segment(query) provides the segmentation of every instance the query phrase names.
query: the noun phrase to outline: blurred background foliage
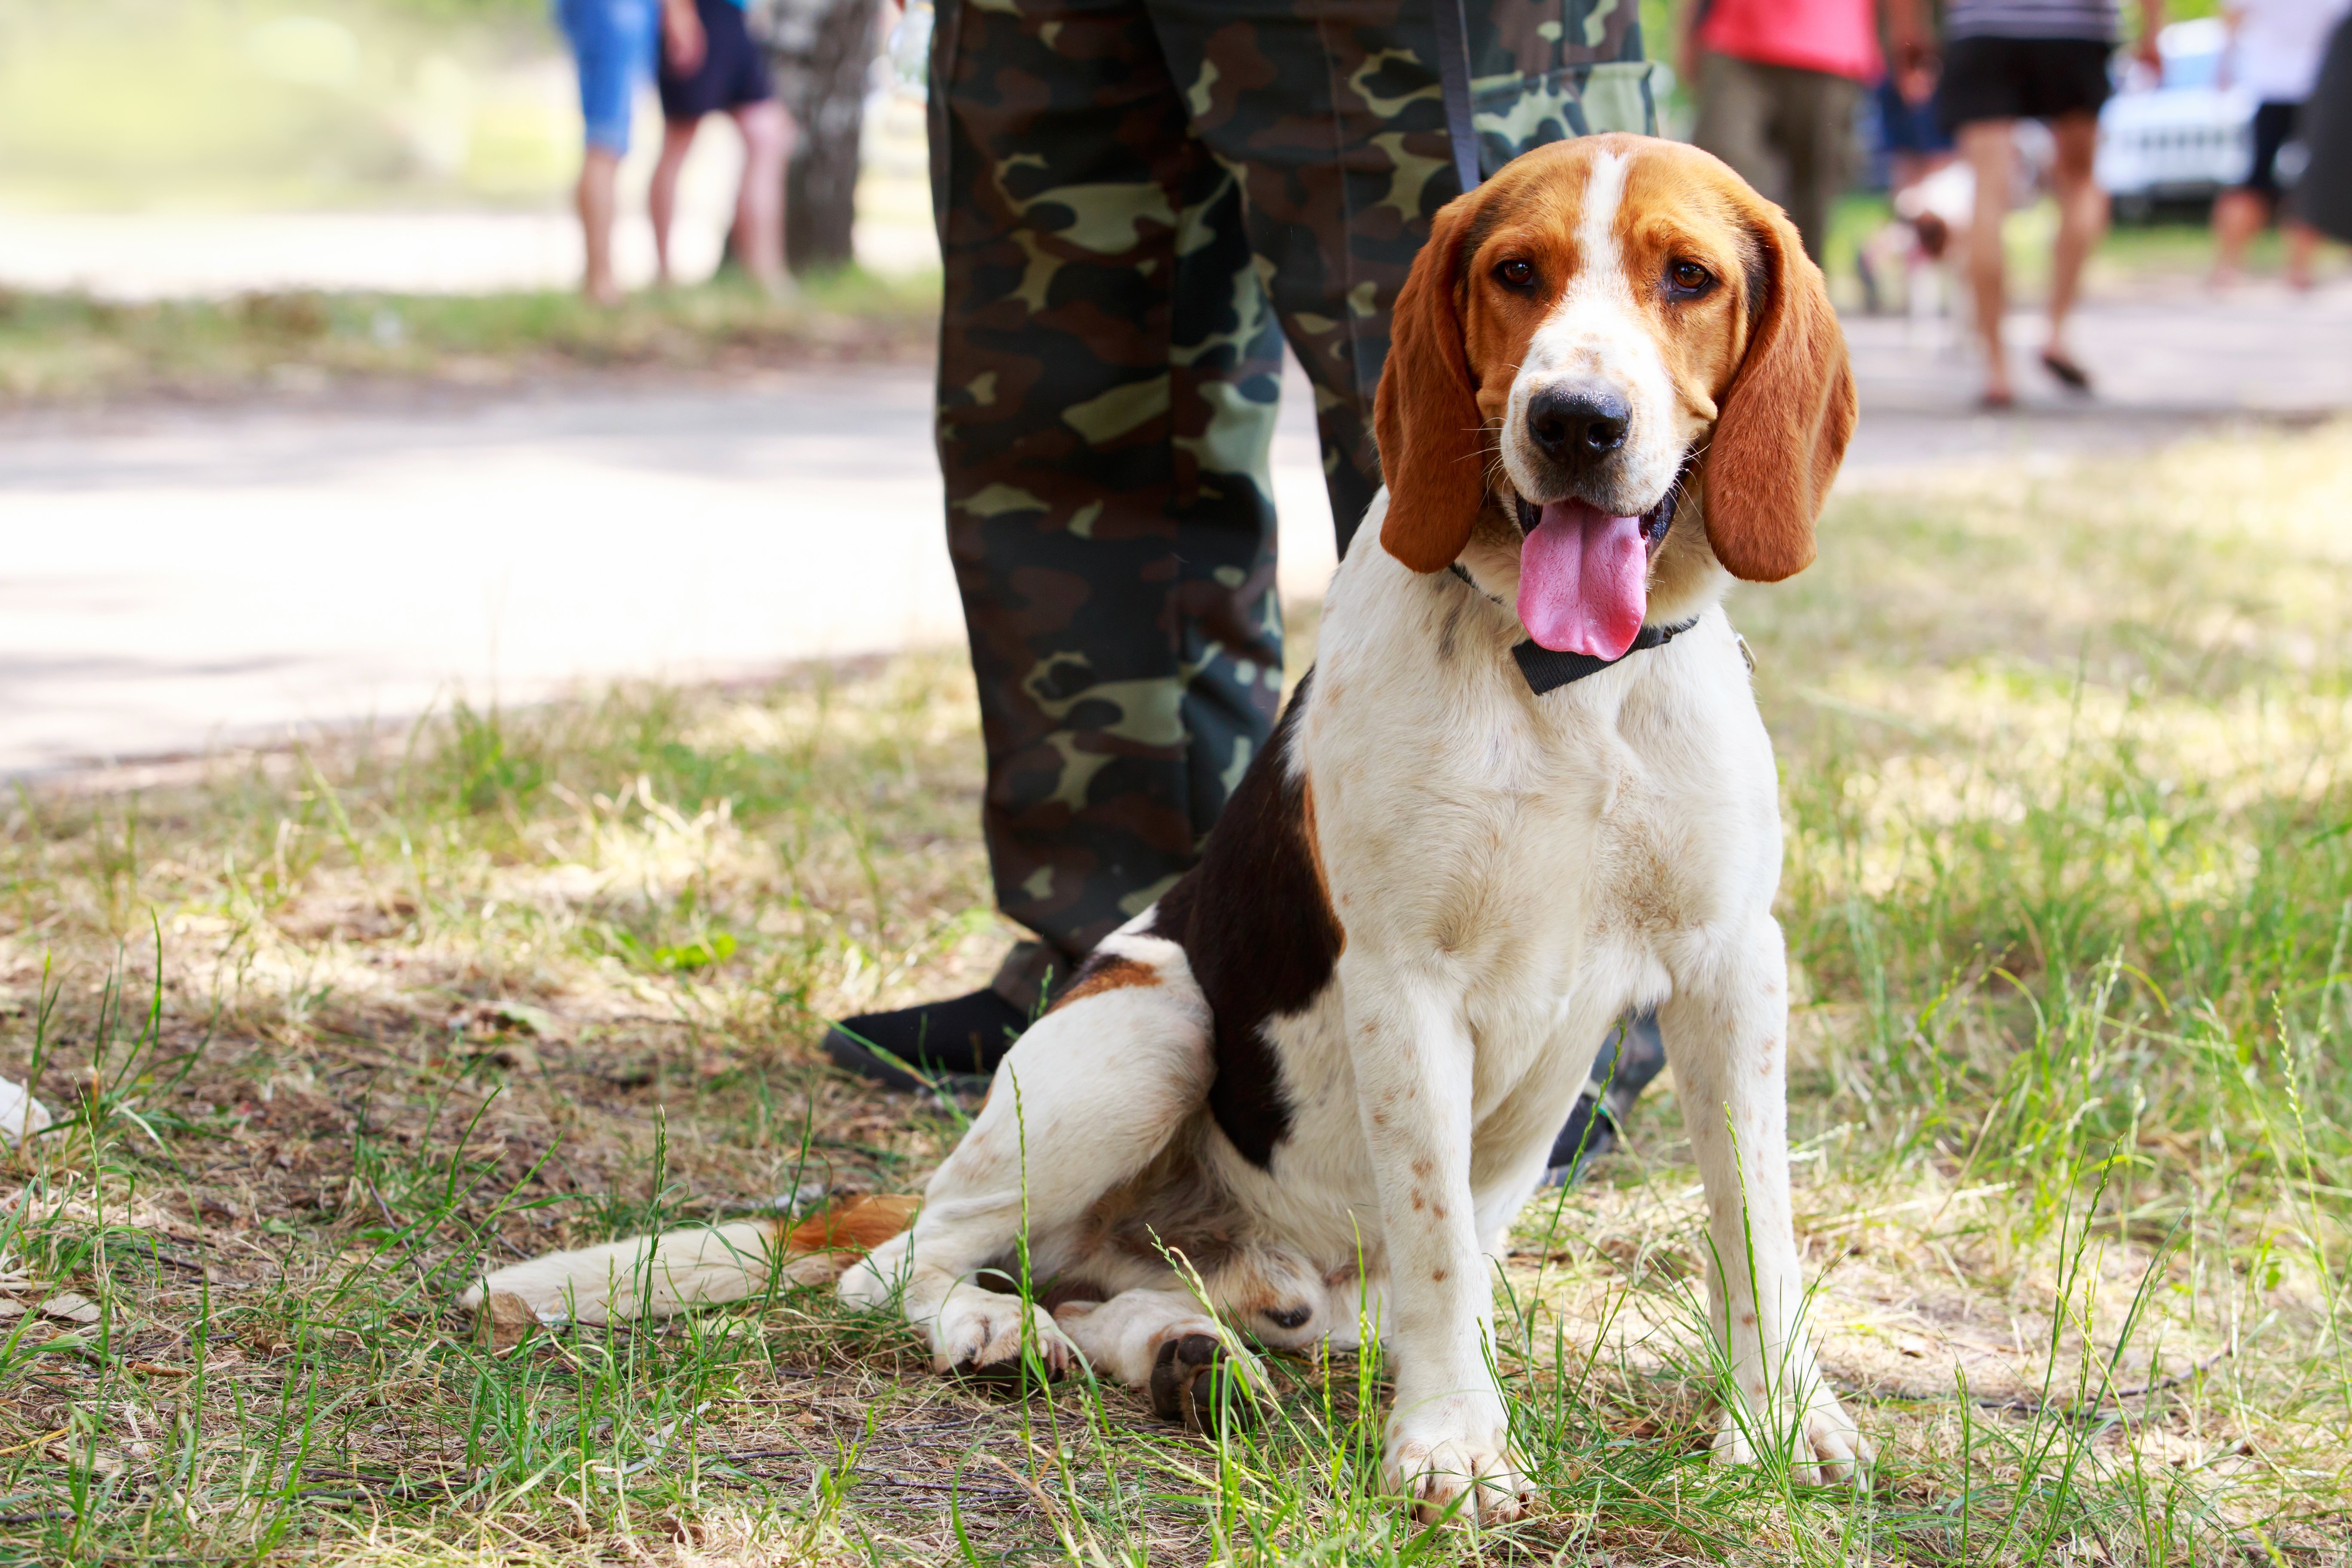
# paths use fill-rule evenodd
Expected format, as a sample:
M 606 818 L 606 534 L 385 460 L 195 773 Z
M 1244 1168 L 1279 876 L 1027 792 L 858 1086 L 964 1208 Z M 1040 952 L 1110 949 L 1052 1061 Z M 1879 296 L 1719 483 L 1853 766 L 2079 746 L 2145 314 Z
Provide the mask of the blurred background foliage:
M 575 87 L 541 0 L 0 0 L 0 205 L 54 210 L 194 207 L 228 209 L 536 201 L 555 196 L 577 167 Z

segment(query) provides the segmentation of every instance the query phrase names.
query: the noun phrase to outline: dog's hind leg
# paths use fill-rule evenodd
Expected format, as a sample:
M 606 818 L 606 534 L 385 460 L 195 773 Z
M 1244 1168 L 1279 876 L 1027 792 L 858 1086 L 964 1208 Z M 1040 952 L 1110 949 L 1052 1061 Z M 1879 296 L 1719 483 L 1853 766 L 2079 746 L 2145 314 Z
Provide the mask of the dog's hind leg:
M 1066 1366 L 1069 1346 L 1049 1313 L 978 1282 L 983 1269 L 1010 1273 L 1025 1226 L 1031 1259 L 1041 1272 L 1060 1266 L 1089 1209 L 1103 1194 L 1143 1171 L 1202 1101 L 1213 1072 L 1208 1012 L 1180 946 L 1129 931 L 1108 939 L 1062 1001 L 1024 1036 L 999 1067 L 982 1110 L 930 1183 L 916 1226 L 900 1242 L 882 1247 L 843 1277 L 842 1294 L 852 1304 L 879 1306 L 896 1295 L 943 1373 L 1014 1361 L 1030 1337 L 1054 1371 Z
M 1157 1414 L 1199 1430 L 1213 1432 L 1226 1420 L 1253 1421 L 1272 1389 L 1261 1363 L 1239 1342 L 1234 1331 L 1182 1289 L 1127 1289 L 1106 1302 L 1076 1302 L 1056 1310 L 1055 1321 L 1099 1375 L 1147 1391 Z

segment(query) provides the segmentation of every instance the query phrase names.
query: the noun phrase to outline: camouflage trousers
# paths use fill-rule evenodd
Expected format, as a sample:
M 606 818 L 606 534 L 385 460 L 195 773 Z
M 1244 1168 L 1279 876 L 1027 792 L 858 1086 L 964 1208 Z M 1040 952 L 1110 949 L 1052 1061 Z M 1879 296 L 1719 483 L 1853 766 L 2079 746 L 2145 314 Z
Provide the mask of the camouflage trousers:
M 1020 1003 L 1181 876 L 1272 727 L 1284 663 L 1268 457 L 1286 338 L 1313 382 L 1324 471 L 1343 547 L 1380 483 L 1370 421 L 1393 301 L 1436 210 L 1458 193 L 1446 136 L 1429 0 L 940 0 L 930 68 L 932 186 L 945 269 L 936 436 L 946 483 L 948 532 L 978 678 L 989 771 L 982 820 L 1000 908 L 1039 937 L 1008 962 L 998 988 Z M 1489 171 L 1531 146 L 1591 131 L 1654 125 L 1634 0 L 1470 0 L 1472 76 L 1482 164 Z

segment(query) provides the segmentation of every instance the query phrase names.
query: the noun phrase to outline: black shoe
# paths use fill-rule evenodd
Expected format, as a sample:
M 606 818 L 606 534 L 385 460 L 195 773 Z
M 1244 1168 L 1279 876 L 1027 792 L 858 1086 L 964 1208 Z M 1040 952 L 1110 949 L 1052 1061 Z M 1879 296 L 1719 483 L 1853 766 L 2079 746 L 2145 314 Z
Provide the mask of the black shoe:
M 824 1037 L 823 1048 L 837 1066 L 900 1091 L 936 1090 L 961 1093 L 982 1091 L 995 1068 L 1031 1020 L 1024 1013 L 992 990 L 984 989 L 963 996 L 890 1011 L 857 1016 L 835 1024 Z
M 1588 1159 L 1614 1146 L 1628 1113 L 1644 1088 L 1659 1075 L 1665 1064 L 1665 1053 L 1654 1011 L 1625 1019 L 1612 1033 L 1593 1063 L 1591 1078 L 1554 1143 L 1543 1185 L 1549 1188 L 1574 1183 Z

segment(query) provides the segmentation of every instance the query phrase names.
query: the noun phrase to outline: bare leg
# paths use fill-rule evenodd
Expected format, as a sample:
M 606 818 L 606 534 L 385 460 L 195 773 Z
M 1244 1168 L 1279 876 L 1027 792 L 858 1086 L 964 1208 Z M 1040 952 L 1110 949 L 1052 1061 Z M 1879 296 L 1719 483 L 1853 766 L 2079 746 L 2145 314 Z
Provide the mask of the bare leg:
M 1989 404 L 2004 405 L 2013 396 L 2001 331 L 2006 305 L 2002 229 L 2013 180 L 2015 152 L 2012 121 L 1978 121 L 1962 126 L 1958 136 L 1961 153 L 1976 177 L 1975 206 L 1969 230 L 1968 270 L 1974 299 L 1976 323 L 1986 358 L 1985 398 Z
M 2217 287 L 2241 280 L 2244 275 L 2243 263 L 2246 249 L 2267 218 L 2267 206 L 2260 194 L 2242 187 L 2224 190 L 2216 200 L 2213 216 L 2216 251 L 2211 280 Z
M 619 153 L 592 144 L 585 151 L 576 191 L 576 203 L 583 227 L 585 259 L 583 292 L 593 303 L 608 306 L 617 304 L 623 298 L 613 271 L 612 240 L 616 205 L 615 188 Z
M 2063 116 L 2053 124 L 2056 151 L 2052 177 L 2061 218 L 2054 246 L 2048 353 L 2064 357 L 2066 322 L 2079 297 L 2082 276 L 2086 261 L 2106 231 L 2109 216 L 2109 198 L 2093 176 L 2098 133 L 2097 117 L 2087 112 Z
M 680 169 L 692 146 L 698 128 L 698 121 L 665 121 L 664 142 L 649 186 L 648 202 L 656 257 L 656 282 L 663 287 L 671 286 L 670 242 L 676 206 L 677 186 Z
M 2315 284 L 2315 264 L 2319 238 L 2318 231 L 2309 225 L 2289 217 L 2282 225 L 2287 250 L 2286 279 L 2292 288 L 2308 291 Z
M 793 142 L 793 123 L 780 101 L 770 100 L 740 107 L 733 112 L 745 141 L 745 156 L 736 216 L 736 243 L 747 271 L 772 295 L 781 294 L 786 287 L 782 247 L 783 177 Z

